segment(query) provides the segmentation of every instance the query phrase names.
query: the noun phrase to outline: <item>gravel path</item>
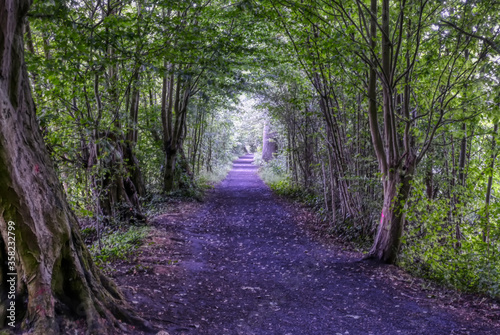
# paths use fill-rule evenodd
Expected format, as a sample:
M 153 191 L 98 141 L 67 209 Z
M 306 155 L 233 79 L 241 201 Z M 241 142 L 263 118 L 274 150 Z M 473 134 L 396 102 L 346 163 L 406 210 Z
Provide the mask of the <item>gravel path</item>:
M 175 242 L 170 256 L 179 260 L 176 271 L 158 277 L 158 294 L 145 300 L 139 293 L 131 298 L 147 305 L 163 305 L 161 314 L 167 318 L 160 323 L 169 334 L 283 334 L 500 334 L 499 330 L 490 325 L 467 322 L 451 311 L 424 302 L 424 292 L 421 300 L 407 299 L 404 294 L 376 276 L 378 265 L 358 262 L 334 248 L 327 247 L 311 239 L 294 221 L 291 212 L 278 201 L 257 175 L 251 156 L 247 155 L 237 160 L 228 176 L 209 196 L 206 202 L 190 220 L 167 225 L 159 221 L 159 227 L 174 235 L 169 239 Z

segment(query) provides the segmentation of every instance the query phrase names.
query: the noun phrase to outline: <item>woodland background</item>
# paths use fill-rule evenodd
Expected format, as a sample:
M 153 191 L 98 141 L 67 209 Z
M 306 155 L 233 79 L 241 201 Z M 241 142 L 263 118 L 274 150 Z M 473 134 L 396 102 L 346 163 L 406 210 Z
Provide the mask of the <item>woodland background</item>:
M 97 263 L 106 261 L 125 240 L 144 235 L 143 221 L 160 211 L 165 197 L 186 196 L 201 198 L 204 190 L 223 178 L 235 156 L 256 151 L 256 164 L 261 164 L 261 176 L 275 192 L 313 206 L 334 234 L 366 251 L 382 260 L 396 264 L 412 272 L 464 290 L 473 290 L 496 296 L 500 295 L 498 147 L 500 44 L 500 4 L 495 1 L 357 1 L 251 1 L 203 0 L 184 1 L 154 0 L 35 1 L 25 23 L 25 54 L 38 121 L 71 207 L 80 218 L 84 236 L 94 243 L 91 249 Z M 385 238 L 376 231 L 387 220 L 401 223 Z M 264 144 L 271 146 L 272 155 L 260 160 Z

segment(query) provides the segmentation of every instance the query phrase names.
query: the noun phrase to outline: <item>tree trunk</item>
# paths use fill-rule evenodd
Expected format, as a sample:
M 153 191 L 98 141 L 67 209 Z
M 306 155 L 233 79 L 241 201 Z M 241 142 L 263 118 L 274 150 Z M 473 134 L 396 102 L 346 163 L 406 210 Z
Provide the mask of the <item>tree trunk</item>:
M 172 191 L 174 186 L 175 172 L 177 153 L 174 149 L 169 149 L 166 153 L 165 157 L 164 178 L 164 190 L 167 192 Z
M 129 143 L 124 146 L 124 156 L 130 175 L 129 179 L 133 184 L 136 190 L 138 196 L 142 197 L 146 195 L 146 188 L 144 180 L 139 164 L 138 160 L 134 153 L 133 147 Z
M 485 226 L 483 232 L 483 241 L 489 244 L 490 232 L 490 224 L 489 226 L 490 216 L 489 209 L 491 197 L 492 183 L 494 172 L 495 161 L 497 156 L 496 147 L 496 138 L 498 131 L 498 121 L 494 126 L 493 134 L 492 135 L 490 165 L 489 163 L 488 176 L 488 180 L 486 193 L 485 204 Z
M 327 180 L 325 171 L 324 162 L 322 161 L 321 160 L 322 178 L 322 182 L 324 201 L 325 209 L 328 213 L 329 208 L 328 203 L 328 191 Z
M 395 117 L 395 110 L 392 87 L 393 74 L 391 67 L 391 48 L 390 33 L 389 0 L 382 0 L 382 43 L 381 47 L 382 61 L 383 110 L 384 124 L 384 133 L 383 141 L 378 126 L 376 96 L 376 82 L 375 59 L 372 58 L 368 88 L 369 108 L 368 112 L 372 142 L 377 156 L 380 171 L 383 176 L 384 199 L 380 222 L 375 240 L 367 258 L 373 258 L 385 263 L 394 263 L 399 249 L 404 223 L 404 209 L 409 193 L 417 161 L 411 149 L 410 123 L 406 123 L 403 140 L 404 154 L 400 157 L 399 150 L 399 142 Z M 377 32 L 377 0 L 371 0 L 371 23 L 370 27 L 371 41 L 370 45 L 375 55 Z M 409 120 L 409 89 L 406 89 L 403 109 L 405 116 Z M 409 85 L 409 79 L 408 74 L 404 81 Z M 411 67 L 408 62 L 407 67 Z
M 22 23 L 30 4 L 31 0 L 0 0 L 0 184 L 0 220 L 1 240 L 0 261 L 4 264 L 8 255 L 5 249 L 12 237 L 8 232 L 8 226 L 15 227 L 16 260 L 14 269 L 0 268 L 0 279 L 4 284 L 7 278 L 13 278 L 17 281 L 16 292 L 16 323 L 22 322 L 22 327 L 36 334 L 59 334 L 58 315 L 63 313 L 70 317 L 85 318 L 90 333 L 116 333 L 113 329 L 117 318 L 132 322 L 143 322 L 131 312 L 118 288 L 96 268 L 80 235 L 77 220 L 68 204 L 40 132 L 24 63 Z M 15 301 L 7 299 L 7 286 L 0 285 L 1 306 L 0 320 L 6 320 L 6 307 Z M 16 271 L 17 276 L 7 275 Z
M 94 126 L 92 147 L 89 151 L 89 156 L 87 168 L 93 170 L 96 164 L 98 168 L 98 174 L 93 176 L 94 180 L 93 185 L 98 208 L 97 215 L 101 214 L 107 217 L 115 215 L 115 209 L 119 203 L 125 203 L 127 207 L 133 208 L 131 212 L 121 213 L 121 219 L 128 219 L 132 217 L 141 221 L 145 221 L 138 198 L 137 189 L 129 175 L 135 173 L 140 175 L 140 168 L 135 164 L 129 172 L 126 165 L 136 163 L 131 155 L 129 162 L 125 162 L 126 154 L 126 146 L 122 144 L 126 138 L 116 133 L 109 131 L 103 133 L 99 132 L 98 123 L 102 118 L 103 112 L 103 107 L 101 99 L 99 73 L 95 73 L 94 88 L 94 92 L 98 113 L 97 120 Z M 110 149 L 111 154 L 107 157 L 100 157 L 100 154 L 105 148 Z M 132 141 L 128 141 L 128 145 L 132 145 Z M 120 125 L 116 121 L 114 125 Z M 116 119 L 120 116 L 116 114 Z M 137 180 L 141 181 L 142 177 Z
M 404 214 L 404 207 L 408 198 L 411 185 L 411 181 L 413 177 L 413 166 L 409 166 L 406 171 L 398 170 L 389 172 L 384 182 L 384 199 L 379 228 L 373 246 L 369 253 L 369 258 L 375 258 L 380 261 L 386 263 L 394 263 L 398 253 L 405 219 Z
M 330 180 L 331 200 L 332 222 L 332 224 L 336 225 L 337 215 L 337 208 L 336 204 L 337 202 L 337 196 L 336 196 L 338 188 L 336 185 L 337 185 L 335 178 L 334 170 L 332 166 L 332 159 L 331 154 L 329 148 L 327 148 L 328 159 L 329 165 L 328 163 L 330 175 Z
M 266 123 L 264 127 L 263 134 L 263 140 L 262 159 L 266 162 L 268 162 L 274 158 L 273 153 L 274 155 L 277 151 L 277 147 L 276 142 L 274 137 L 276 136 L 275 133 L 270 131 L 270 126 Z
M 186 136 L 186 125 L 188 104 L 191 96 L 191 84 L 189 81 L 182 83 L 180 76 L 174 77 L 175 66 L 169 65 L 166 61 L 164 62 L 165 70 L 163 80 L 161 113 L 162 123 L 163 146 L 165 155 L 165 163 L 163 175 L 164 179 L 163 192 L 169 192 L 174 189 L 176 170 L 178 155 L 182 150 L 183 142 Z M 174 92 L 174 85 L 175 87 L 175 95 Z
M 127 135 L 123 145 L 121 143 L 125 164 L 126 162 L 127 169 L 130 175 L 127 182 L 131 182 L 136 192 L 135 197 L 141 196 L 141 197 L 146 195 L 146 188 L 138 161 L 134 152 L 138 139 L 138 121 L 140 97 L 139 82 L 140 77 L 139 72 L 139 68 L 138 65 L 132 79 L 132 95 L 131 104 L 129 112 L 129 122 Z M 140 210 L 140 205 L 138 202 L 137 210 Z

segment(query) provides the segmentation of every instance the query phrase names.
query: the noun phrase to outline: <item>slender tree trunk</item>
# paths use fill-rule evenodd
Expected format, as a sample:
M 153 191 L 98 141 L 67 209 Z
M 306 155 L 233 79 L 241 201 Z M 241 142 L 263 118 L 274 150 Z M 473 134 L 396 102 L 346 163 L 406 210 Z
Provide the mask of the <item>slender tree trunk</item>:
M 140 204 L 138 200 L 138 196 L 145 196 L 146 192 L 145 184 L 139 164 L 134 151 L 138 140 L 138 122 L 140 99 L 140 77 L 141 67 L 136 59 L 135 63 L 133 75 L 131 82 L 131 100 L 129 112 L 129 119 L 126 140 L 122 148 L 129 176 L 125 176 L 124 181 L 127 193 L 137 202 L 136 208 L 140 213 Z M 139 23 L 142 21 L 142 5 L 141 1 L 137 1 L 137 12 Z M 136 32 L 137 36 L 141 36 L 141 25 L 138 23 Z M 135 57 L 139 57 L 140 49 L 140 44 L 138 43 L 135 50 L 136 54 Z
M 297 142 L 297 137 L 296 128 L 297 128 L 295 112 L 294 114 L 292 124 L 292 137 L 291 135 L 292 143 L 292 151 L 291 155 L 293 174 L 293 178 L 295 185 L 298 185 L 299 179 L 298 174 L 297 163 L 298 159 L 297 156 L 297 152 L 298 150 L 296 140 Z
M 338 189 L 333 168 L 331 153 L 330 154 L 330 149 L 327 147 L 328 158 L 329 164 L 330 179 L 331 199 L 332 221 L 333 224 L 335 224 L 337 219 L 336 214 L 337 216 L 337 208 L 336 204 L 337 202 L 336 190 Z
M 17 320 L 22 322 L 23 328 L 35 334 L 59 334 L 58 314 L 65 309 L 73 317 L 86 319 L 89 333 L 116 333 L 112 325 L 118 325 L 116 317 L 131 322 L 142 321 L 132 314 L 118 288 L 96 268 L 79 232 L 77 220 L 69 206 L 42 138 L 36 117 L 23 56 L 23 19 L 32 1 L 0 0 L 0 148 L 0 223 L 1 239 L 0 260 L 2 264 L 8 260 L 5 248 L 9 241 L 8 226 L 15 226 L 16 256 L 15 268 L 8 271 L 17 273 L 16 302 Z M 9 301 L 5 299 L 7 286 L 1 285 L 0 293 L 2 307 L 0 319 L 5 321 L 6 307 Z M 4 283 L 7 276 L 6 268 L 2 266 L 0 278 Z
M 496 141 L 496 137 L 498 132 L 498 123 L 495 123 L 492 137 L 491 148 L 492 151 L 491 156 L 491 160 L 488 173 L 489 174 L 488 179 L 486 194 L 485 205 L 485 227 L 483 233 L 483 241 L 489 244 L 490 232 L 490 223 L 489 225 L 490 217 L 489 209 L 491 197 L 492 184 L 494 172 L 494 166 L 497 154 L 496 149 L 497 151 L 496 145 L 497 145 Z
M 266 162 L 268 162 L 274 158 L 274 155 L 277 151 L 277 147 L 275 139 L 275 133 L 270 130 L 270 126 L 267 122 L 264 127 L 263 134 L 263 140 L 262 159 Z
M 163 145 L 165 156 L 165 161 L 163 175 L 163 189 L 167 192 L 173 189 L 175 162 L 177 152 L 174 147 L 173 140 L 172 114 L 173 102 L 174 80 L 174 68 L 164 61 L 165 71 L 163 79 L 162 100 L 161 108 Z
M 462 216 L 459 212 L 459 207 L 465 200 L 461 194 L 463 193 L 462 188 L 464 188 L 466 183 L 465 175 L 465 168 L 467 152 L 467 126 L 465 122 L 462 122 L 462 128 L 463 136 L 461 141 L 459 157 L 458 172 L 458 179 L 455 186 L 459 186 L 459 195 L 455 190 L 453 197 L 453 210 L 452 217 L 455 222 L 455 237 L 456 241 L 455 245 L 456 249 L 461 248 L 461 239 L 462 235 L 461 230 L 461 226 Z M 467 102 L 467 88 L 468 86 L 466 82 L 464 92 L 464 101 Z M 469 58 L 469 51 L 467 48 L 465 51 L 465 60 L 467 61 Z M 466 116 L 467 109 L 464 105 L 464 113 Z
M 325 209 L 328 213 L 329 208 L 328 203 L 328 191 L 327 180 L 325 170 L 324 163 L 321 159 L 322 178 L 323 193 L 324 199 Z
M 127 139 L 124 144 L 117 143 L 117 146 L 121 146 L 122 148 L 125 164 L 129 173 L 124 178 L 124 182 L 129 186 L 127 189 L 131 197 L 137 198 L 146 195 L 146 189 L 139 163 L 134 151 L 138 140 L 138 127 L 137 129 L 139 110 L 140 97 L 139 82 L 140 77 L 139 74 L 139 70 L 138 68 L 132 80 L 132 94 L 131 103 L 129 111 L 129 127 L 126 138 Z M 137 209 L 140 210 L 140 204 L 138 201 Z M 132 190 L 134 190 L 136 194 L 131 194 Z
M 140 99 L 139 82 L 139 70 L 137 70 L 132 79 L 132 86 L 131 101 L 129 111 L 129 123 L 127 133 L 127 141 L 134 144 L 137 143 L 138 130 L 137 126 L 138 122 L 139 106 Z
M 340 207 L 344 218 L 349 217 L 355 220 L 360 218 L 360 205 L 357 201 L 356 197 L 351 193 L 349 182 L 347 179 L 348 173 L 344 157 L 343 150 L 344 145 L 339 134 L 336 120 L 329 114 L 333 112 L 330 107 L 332 103 L 330 99 L 322 97 L 320 101 L 320 106 L 323 112 L 323 116 L 325 117 L 329 151 L 331 148 L 332 161 L 335 164 L 329 168 L 334 168 L 339 177 L 337 180 L 337 185 L 340 203 Z M 363 223 L 359 223 L 358 224 L 363 225 Z
M 453 202 L 452 219 L 454 220 L 455 228 L 455 237 L 456 241 L 455 246 L 457 249 L 461 247 L 461 224 L 462 218 L 459 212 L 459 206 L 463 203 L 464 199 L 461 195 L 463 193 L 462 188 L 465 187 L 465 167 L 467 151 L 467 127 L 465 121 L 462 125 L 462 130 L 464 133 L 461 142 L 459 155 L 458 170 L 458 178 L 455 184 L 455 188 L 456 190 L 458 185 L 459 195 L 455 189 L 453 196 Z M 455 172 L 453 178 L 456 179 Z

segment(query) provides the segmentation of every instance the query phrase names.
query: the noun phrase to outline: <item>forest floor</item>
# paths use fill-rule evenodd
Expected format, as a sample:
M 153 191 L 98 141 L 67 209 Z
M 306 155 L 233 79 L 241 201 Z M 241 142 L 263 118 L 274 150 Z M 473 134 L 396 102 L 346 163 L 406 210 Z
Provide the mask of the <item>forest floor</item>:
M 491 300 L 434 287 L 426 282 L 412 277 L 394 266 L 380 265 L 370 262 L 359 262 L 362 254 L 345 250 L 342 245 L 322 235 L 311 215 L 304 209 L 277 198 L 256 174 L 256 167 L 251 164 L 253 156 L 247 155 L 234 162 L 234 167 L 226 179 L 208 194 L 205 203 L 181 202 L 174 209 L 155 218 L 155 227 L 149 239 L 129 261 L 115 264 L 116 271 L 112 275 L 136 310 L 158 328 L 157 334 L 208 334 L 212 335 L 235 334 L 298 334 L 500 334 L 500 303 Z

